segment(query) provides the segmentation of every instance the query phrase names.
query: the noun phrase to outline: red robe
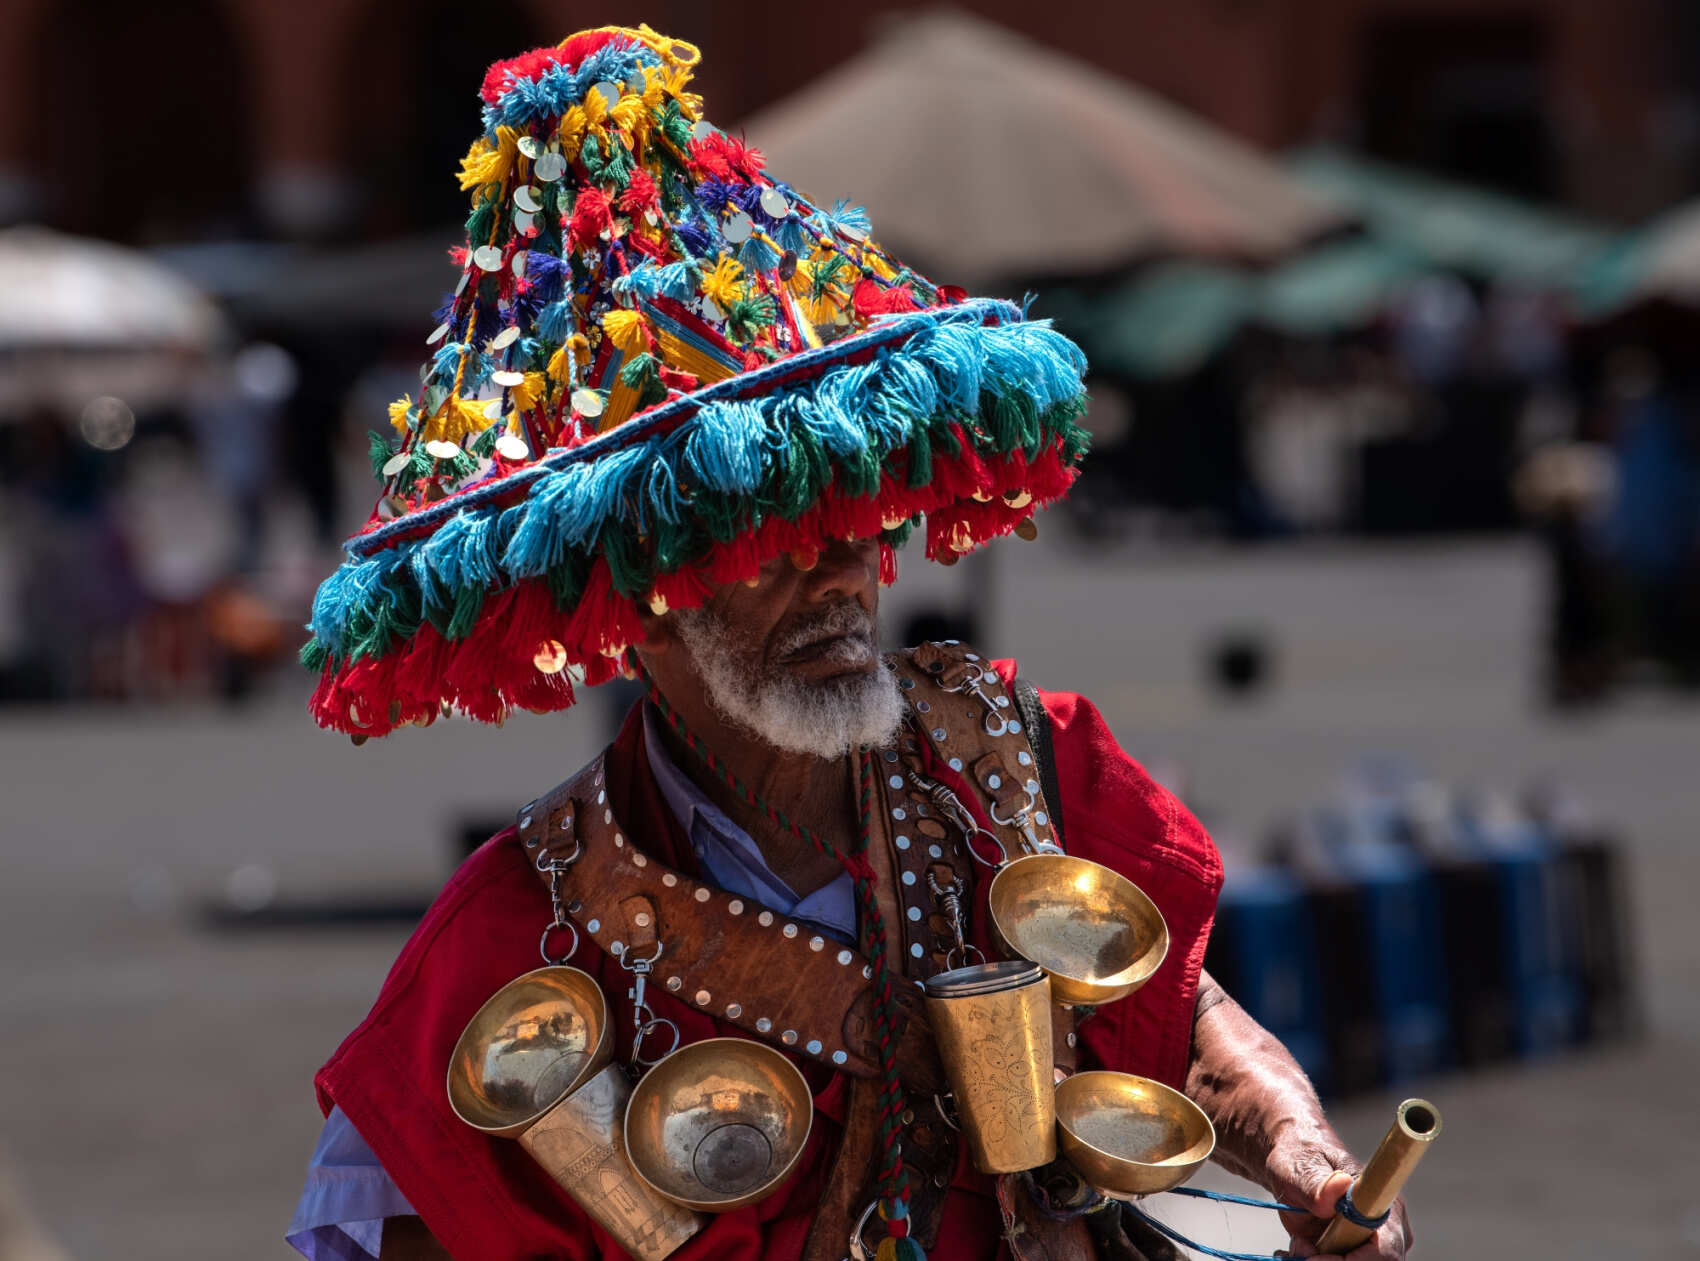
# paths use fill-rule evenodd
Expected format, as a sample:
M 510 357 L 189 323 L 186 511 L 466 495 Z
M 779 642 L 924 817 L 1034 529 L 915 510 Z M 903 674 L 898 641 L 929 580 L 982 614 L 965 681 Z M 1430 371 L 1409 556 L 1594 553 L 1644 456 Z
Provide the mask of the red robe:
M 340 1106 L 437 1239 L 462 1261 L 550 1257 L 582 1259 L 626 1256 L 512 1140 L 489 1137 L 463 1124 L 449 1108 L 445 1086 L 448 1058 L 463 1027 L 485 999 L 510 979 L 539 965 L 536 937 L 551 915 L 545 891 L 509 828 L 481 847 L 456 872 L 401 952 L 373 1009 L 315 1077 L 321 1110 Z M 1052 720 L 1064 845 L 1070 853 L 1108 865 L 1134 881 L 1161 909 L 1172 937 L 1169 955 L 1150 982 L 1129 998 L 1107 1005 L 1081 1024 L 1082 1068 L 1105 1067 L 1152 1077 L 1178 1088 L 1184 1081 L 1198 978 L 1223 872 L 1215 847 L 1194 817 L 1122 751 L 1094 706 L 1076 694 L 1040 693 Z M 812 1088 L 817 1116 L 808 1146 L 787 1184 L 757 1205 L 719 1215 L 673 1257 L 685 1261 L 799 1257 L 840 1132 L 847 1079 L 822 1065 L 797 1060 Z M 639 710 L 634 708 L 607 757 L 609 800 L 629 836 L 642 837 L 656 859 L 690 875 L 698 874 L 686 839 L 648 773 Z M 968 1164 L 964 1146 L 932 1261 L 980 1261 L 1004 1255 L 991 1181 Z M 630 1051 L 629 975 L 586 936 L 571 962 L 598 978 L 615 1014 L 616 1057 L 624 1062 Z M 684 1042 L 746 1033 L 651 987 L 654 1011 L 677 1022 Z M 996 662 L 1006 682 L 1014 676 L 1014 662 Z M 983 880 L 976 928 L 985 921 Z

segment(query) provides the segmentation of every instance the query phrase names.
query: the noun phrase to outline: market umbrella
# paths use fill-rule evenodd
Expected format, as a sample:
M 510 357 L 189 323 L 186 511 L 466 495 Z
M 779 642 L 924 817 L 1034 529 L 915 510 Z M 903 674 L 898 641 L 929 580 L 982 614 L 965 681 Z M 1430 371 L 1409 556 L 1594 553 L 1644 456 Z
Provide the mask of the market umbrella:
M 1427 261 L 1379 237 L 1371 235 L 1326 242 L 1286 262 L 1259 279 L 1254 314 L 1259 323 L 1296 337 L 1320 337 L 1361 326 L 1374 319 L 1420 275 L 1433 269 Z
M 1096 274 L 1140 257 L 1176 255 L 1263 260 L 1278 257 L 1345 221 L 1341 212 L 1253 150 L 1194 116 L 1122 80 L 976 18 L 946 9 L 898 19 L 866 51 L 745 123 L 746 138 L 766 154 L 772 170 L 817 201 L 852 196 L 866 204 L 880 240 L 939 279 L 979 287 L 1025 277 Z
M 1670 210 L 1636 232 L 1625 235 L 1616 247 L 1603 253 L 1585 275 L 1577 289 L 1584 313 L 1593 317 L 1607 317 L 1643 302 L 1661 300 L 1683 307 L 1700 307 L 1700 200 Z
M 135 409 L 155 403 L 189 388 L 205 359 L 228 341 L 227 322 L 214 304 L 173 271 L 138 252 L 104 241 L 68 236 L 37 227 L 0 230 L 0 289 L 8 298 L 0 307 L 0 415 L 43 406 L 77 410 L 94 397 L 113 394 Z

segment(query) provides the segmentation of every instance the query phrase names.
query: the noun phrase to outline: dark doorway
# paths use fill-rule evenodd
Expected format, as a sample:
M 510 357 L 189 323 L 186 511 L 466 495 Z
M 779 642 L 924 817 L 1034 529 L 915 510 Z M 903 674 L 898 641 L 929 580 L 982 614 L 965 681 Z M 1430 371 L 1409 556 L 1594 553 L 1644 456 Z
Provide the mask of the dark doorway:
M 1546 110 L 1548 41 L 1545 23 L 1536 15 L 1524 17 L 1395 17 L 1373 21 L 1367 29 L 1361 104 L 1367 150 L 1385 159 L 1531 198 L 1546 199 L 1555 193 L 1554 147 Z

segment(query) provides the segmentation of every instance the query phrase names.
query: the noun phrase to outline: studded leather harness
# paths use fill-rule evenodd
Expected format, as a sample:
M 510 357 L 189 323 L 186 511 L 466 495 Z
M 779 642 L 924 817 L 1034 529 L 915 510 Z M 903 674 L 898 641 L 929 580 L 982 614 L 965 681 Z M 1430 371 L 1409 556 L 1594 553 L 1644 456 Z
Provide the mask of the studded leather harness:
M 872 1113 L 879 1070 L 874 1035 L 873 971 L 866 957 L 783 916 L 663 866 L 637 846 L 612 812 L 601 756 L 576 776 L 519 811 L 519 836 L 547 883 L 550 858 L 571 863 L 560 874 L 563 906 L 575 925 L 615 958 L 654 959 L 650 980 L 674 999 L 734 1024 L 752 1035 L 845 1072 L 853 1078 L 845 1134 L 805 1256 L 810 1261 L 841 1257 L 857 1213 L 870 1196 Z M 962 964 L 979 867 L 1056 844 L 1042 784 L 1044 776 L 1018 707 L 994 671 L 960 643 L 927 644 L 889 658 L 910 711 L 896 746 L 879 753 L 881 798 L 869 849 L 899 915 L 887 929 L 909 985 L 897 992 L 905 1016 L 897 1055 L 909 1105 L 903 1115 L 903 1156 L 910 1173 L 912 1229 L 924 1247 L 934 1243 L 945 1192 L 957 1162 L 957 1134 L 929 1098 L 948 1090 L 917 985 L 923 978 Z M 1074 1068 L 1075 1038 L 1070 1010 L 1055 1007 L 1053 1044 L 1058 1067 Z

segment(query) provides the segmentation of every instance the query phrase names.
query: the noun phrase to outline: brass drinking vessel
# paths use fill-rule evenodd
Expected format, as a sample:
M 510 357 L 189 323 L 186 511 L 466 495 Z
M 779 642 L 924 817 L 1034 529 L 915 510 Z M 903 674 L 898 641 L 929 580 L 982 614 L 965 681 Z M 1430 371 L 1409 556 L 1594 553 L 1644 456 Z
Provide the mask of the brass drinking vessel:
M 981 964 L 941 973 L 923 982 L 929 1019 L 952 1090 L 959 1121 L 977 1168 L 986 1173 L 1018 1172 L 1044 1165 L 1056 1156 L 1050 984 L 1040 966 L 1023 960 Z
M 1089 1184 L 1107 1197 L 1129 1199 L 1171 1189 L 1185 1183 L 1214 1150 L 1215 1136 L 1211 1121 L 1196 1104 L 1181 1093 L 1150 1079 L 1117 1072 L 1087 1071 L 1065 1078 L 1055 1089 L 1057 1127 L 1062 1154 Z
M 1127 996 L 1146 982 L 1163 962 L 1169 946 L 1169 932 L 1155 904 L 1129 880 L 1101 864 L 1063 854 L 1040 854 L 1020 858 L 1002 867 L 994 878 L 988 893 L 992 934 L 1004 954 L 1038 963 L 1050 977 L 1052 998 L 1061 1004 L 1095 1006 Z
M 464 1122 L 492 1136 L 514 1138 L 583 1209 L 640 1261 L 660 1261 L 700 1230 L 704 1220 L 654 1193 L 637 1178 L 627 1159 L 621 1126 L 630 1085 L 621 1067 L 611 1064 L 611 1024 L 605 998 L 592 976 L 572 967 L 550 966 L 519 976 L 487 1000 L 465 1028 L 451 1056 L 447 1088 L 453 1109 Z
M 654 1191 L 637 1173 L 628 1155 L 623 1122 L 633 1088 L 623 1066 L 609 1063 L 518 1137 L 521 1145 L 630 1255 L 643 1261 L 659 1261 L 694 1236 L 707 1223 L 704 1217 Z
M 691 1209 L 719 1212 L 755 1203 L 773 1191 L 788 1176 L 804 1148 L 812 1126 L 813 1104 L 808 1085 L 797 1067 L 778 1050 L 744 1038 L 726 1037 L 695 1042 L 676 1050 L 651 1068 L 634 1089 L 625 1116 L 626 1148 L 639 1177 L 655 1192 Z
M 519 1137 L 560 1100 L 608 1061 L 611 1054 L 611 1030 L 607 1001 L 594 980 L 582 970 L 553 965 L 526 973 L 503 986 L 478 1010 L 461 1035 L 452 1054 L 448 1074 L 448 1095 L 456 1114 L 470 1126 L 495 1136 Z

